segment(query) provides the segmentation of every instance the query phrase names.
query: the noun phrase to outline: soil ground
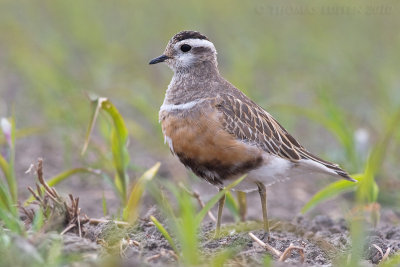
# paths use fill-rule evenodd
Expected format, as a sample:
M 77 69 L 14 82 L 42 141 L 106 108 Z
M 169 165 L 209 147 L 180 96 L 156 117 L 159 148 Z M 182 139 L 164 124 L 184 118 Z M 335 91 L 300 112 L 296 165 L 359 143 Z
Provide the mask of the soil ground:
M 199 236 L 201 249 L 203 257 L 212 257 L 222 250 L 230 249 L 235 252 L 235 256 L 227 262 L 227 266 L 257 266 L 262 265 L 266 255 L 270 255 L 275 261 L 273 266 L 329 266 L 338 261 L 350 245 L 348 228 L 344 219 L 334 220 L 327 216 L 320 215 L 311 220 L 300 217 L 296 217 L 290 222 L 281 221 L 278 226 L 271 233 L 271 239 L 267 241 L 260 223 L 252 221 L 231 225 L 225 225 L 222 230 L 223 237 L 213 238 L 215 226 L 211 222 L 203 223 Z M 106 253 L 120 254 L 124 266 L 177 266 L 176 258 L 171 247 L 154 225 L 146 218 L 142 218 L 138 226 L 128 229 L 118 228 L 113 222 L 103 223 L 96 226 L 86 226 L 85 237 L 81 239 L 75 235 L 68 235 L 64 238 L 66 245 L 66 253 L 76 252 L 78 250 L 86 252 L 88 263 L 99 255 Z M 384 253 L 390 247 L 390 256 L 400 249 L 400 227 L 390 226 L 384 226 L 368 231 L 367 242 L 364 248 L 362 266 L 372 266 L 380 262 L 382 255 L 375 245 L 381 248 Z M 285 262 L 278 262 L 278 258 L 259 245 L 248 235 L 249 231 L 281 252 L 292 244 L 304 249 L 304 263 L 299 252 L 293 251 Z M 166 225 L 155 209 L 145 216 L 152 214 L 158 217 Z M 122 245 L 118 242 L 123 238 L 130 241 Z
M 299 216 L 301 208 L 310 198 L 317 191 L 331 180 L 324 181 L 321 177 L 311 177 L 306 179 L 298 179 L 276 184 L 268 188 L 268 204 L 270 218 L 280 222 L 272 232 L 269 244 L 282 252 L 291 244 L 302 247 L 305 254 L 304 266 L 331 266 L 344 252 L 350 245 L 348 227 L 344 218 L 349 210 L 345 197 L 350 199 L 351 195 L 346 195 L 327 202 L 304 216 Z M 144 201 L 139 225 L 134 228 L 122 230 L 112 223 L 104 223 L 96 226 L 86 225 L 83 239 L 71 233 L 64 236 L 64 253 L 84 252 L 88 265 L 100 256 L 119 253 L 126 266 L 175 266 L 177 262 L 169 244 L 149 220 L 149 215 L 155 215 L 165 226 L 167 223 L 154 207 L 154 202 L 147 196 Z M 261 209 L 257 192 L 248 194 L 248 222 L 233 224 L 233 219 L 227 209 L 224 210 L 223 225 L 226 235 L 220 238 L 213 238 L 215 226 L 207 217 L 203 223 L 199 234 L 201 251 L 204 257 L 209 257 L 226 248 L 232 248 L 236 254 L 228 264 L 234 266 L 253 266 L 262 264 L 264 257 L 271 254 L 250 238 L 249 231 L 261 239 L 263 235 L 260 223 L 254 222 L 261 219 Z M 62 194 L 71 193 L 76 197 L 80 197 L 81 212 L 93 217 L 103 217 L 101 202 L 103 191 L 111 211 L 117 210 L 118 202 L 111 189 L 100 180 L 77 177 L 65 181 L 56 187 Z M 367 244 L 364 250 L 364 265 L 378 264 L 383 256 L 374 245 L 379 246 L 384 253 L 390 247 L 390 256 L 400 249 L 400 235 L 399 216 L 390 210 L 382 210 L 382 218 L 377 228 L 368 230 Z M 18 166 L 22 166 L 17 172 L 20 182 L 20 192 L 22 199 L 27 197 L 26 185 L 32 186 L 35 178 L 22 172 L 39 157 L 45 155 L 54 155 L 55 146 L 39 139 L 34 142 L 35 148 L 31 148 L 32 140 L 26 140 L 18 143 Z M 57 155 L 53 157 L 44 157 L 45 178 L 60 172 L 60 166 L 63 166 L 62 157 Z M 192 189 L 199 193 L 206 203 L 218 190 L 198 179 L 194 179 Z M 171 156 L 160 172 L 167 177 L 177 173 L 185 173 L 184 168 Z M 287 265 L 300 266 L 301 258 L 299 253 L 294 251 L 284 263 L 273 261 L 277 267 Z M 119 241 L 123 238 L 129 242 L 121 245 Z

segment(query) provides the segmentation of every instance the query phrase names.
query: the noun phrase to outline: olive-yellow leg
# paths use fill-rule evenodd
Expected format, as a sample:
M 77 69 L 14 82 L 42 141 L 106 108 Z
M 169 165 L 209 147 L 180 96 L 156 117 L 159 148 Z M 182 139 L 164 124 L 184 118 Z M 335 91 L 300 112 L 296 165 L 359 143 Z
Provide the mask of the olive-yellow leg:
M 262 208 L 263 217 L 264 227 L 264 231 L 265 231 L 269 241 L 270 237 L 270 233 L 268 217 L 267 208 L 267 200 L 266 187 L 263 183 L 259 182 L 255 183 L 257 184 L 260 196 Z
M 218 237 L 220 233 L 221 221 L 222 217 L 222 213 L 225 201 L 226 195 L 224 194 L 220 199 L 218 203 L 218 208 L 217 223 L 216 227 L 215 236 Z M 219 189 L 219 191 L 222 191 L 224 189 Z

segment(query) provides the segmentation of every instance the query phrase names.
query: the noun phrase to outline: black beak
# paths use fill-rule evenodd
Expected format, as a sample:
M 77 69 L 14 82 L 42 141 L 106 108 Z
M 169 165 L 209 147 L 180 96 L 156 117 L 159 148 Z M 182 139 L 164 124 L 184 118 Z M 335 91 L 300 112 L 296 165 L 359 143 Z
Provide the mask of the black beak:
M 158 57 L 153 59 L 148 63 L 151 64 L 155 64 L 163 62 L 168 59 L 169 59 L 169 57 L 165 55 L 162 55 Z

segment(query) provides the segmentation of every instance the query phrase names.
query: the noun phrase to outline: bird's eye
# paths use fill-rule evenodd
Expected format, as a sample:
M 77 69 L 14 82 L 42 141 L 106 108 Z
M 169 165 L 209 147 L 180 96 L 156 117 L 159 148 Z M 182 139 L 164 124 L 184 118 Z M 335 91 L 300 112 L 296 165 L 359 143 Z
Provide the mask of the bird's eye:
M 180 48 L 182 52 L 186 52 L 190 51 L 192 47 L 191 46 L 187 44 L 183 44 Z

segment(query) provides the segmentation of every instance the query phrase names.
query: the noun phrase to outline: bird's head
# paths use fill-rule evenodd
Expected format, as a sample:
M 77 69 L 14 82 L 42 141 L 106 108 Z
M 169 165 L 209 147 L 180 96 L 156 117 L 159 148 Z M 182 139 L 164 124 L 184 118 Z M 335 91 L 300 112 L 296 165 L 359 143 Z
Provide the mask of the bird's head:
M 213 44 L 207 37 L 196 31 L 182 31 L 175 35 L 171 39 L 168 43 L 164 53 L 160 56 L 150 61 L 149 64 L 155 64 L 163 62 L 166 62 L 169 67 L 176 72 L 194 67 L 199 64 L 206 62 L 210 62 L 217 65 L 216 53 L 217 54 L 216 50 Z

